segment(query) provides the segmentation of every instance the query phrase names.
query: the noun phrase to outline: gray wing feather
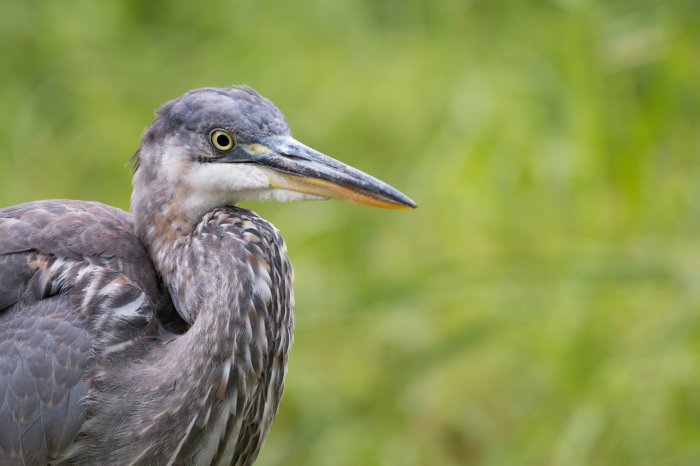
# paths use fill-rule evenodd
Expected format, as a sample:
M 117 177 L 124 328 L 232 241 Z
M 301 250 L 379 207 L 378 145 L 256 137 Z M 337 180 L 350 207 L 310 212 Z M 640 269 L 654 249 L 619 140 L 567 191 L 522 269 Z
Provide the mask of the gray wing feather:
M 39 251 L 58 255 L 65 258 L 76 259 L 92 256 L 141 255 L 143 249 L 134 234 L 129 214 L 118 209 L 94 202 L 63 200 L 59 201 L 41 201 L 0 209 L 0 255 L 16 252 Z
M 47 459 L 58 454 L 68 446 L 77 433 L 82 422 L 82 410 L 78 401 L 87 394 L 87 386 L 82 376 L 95 365 L 91 353 L 91 338 L 77 316 L 71 315 L 67 297 L 59 295 L 28 306 L 20 304 L 6 311 L 0 319 L 0 421 L 4 428 L 0 432 L 0 464 L 45 464 Z
M 147 254 L 134 234 L 130 216 L 123 211 L 97 203 L 74 201 L 41 201 L 0 210 L 0 465 L 11 464 L 42 465 L 61 455 L 74 440 L 83 423 L 85 411 L 82 402 L 88 393 L 90 380 L 95 364 L 93 353 L 96 342 L 90 314 L 80 307 L 83 302 L 84 288 L 90 283 L 66 282 L 58 276 L 56 264 L 70 261 L 78 271 L 82 264 L 107 263 L 114 277 L 124 277 L 151 300 L 157 300 L 161 292 Z

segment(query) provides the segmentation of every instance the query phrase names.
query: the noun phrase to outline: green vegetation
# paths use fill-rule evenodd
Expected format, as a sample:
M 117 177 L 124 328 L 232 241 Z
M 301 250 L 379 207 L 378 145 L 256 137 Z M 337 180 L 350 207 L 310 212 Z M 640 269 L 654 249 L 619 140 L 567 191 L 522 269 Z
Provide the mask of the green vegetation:
M 285 2 L 44 1 L 9 0 L 0 16 L 0 206 L 44 198 L 92 198 L 128 209 L 130 186 L 129 159 L 155 107 L 193 87 L 248 83 L 276 102 L 288 117 L 298 139 L 392 183 L 420 203 L 416 212 L 390 212 L 332 202 L 291 205 L 249 205 L 276 224 L 286 237 L 297 274 L 297 330 L 283 407 L 259 460 L 259 465 L 700 465 L 700 5 L 693 1 L 549 1 L 382 0 Z

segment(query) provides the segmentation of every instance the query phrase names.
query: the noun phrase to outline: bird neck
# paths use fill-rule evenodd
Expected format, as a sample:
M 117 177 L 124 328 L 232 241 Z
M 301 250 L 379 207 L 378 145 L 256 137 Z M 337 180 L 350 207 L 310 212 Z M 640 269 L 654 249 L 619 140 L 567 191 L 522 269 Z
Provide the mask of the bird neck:
M 270 390 L 280 390 L 292 339 L 294 318 L 292 284 L 293 274 L 282 238 L 270 224 L 247 210 L 227 206 L 207 213 L 193 231 L 172 243 L 152 242 L 152 256 L 170 292 L 176 309 L 191 325 L 190 329 L 170 344 L 169 354 L 177 361 L 187 361 L 186 368 L 178 362 L 180 379 L 202 380 L 201 393 L 226 399 L 251 397 L 253 393 L 243 393 L 241 387 L 248 386 L 251 390 L 264 379 Z M 272 418 L 265 408 L 265 431 Z M 237 385 L 231 384 L 229 380 L 237 380 Z
M 236 207 L 221 207 L 206 213 L 193 228 L 184 222 L 155 221 L 143 229 L 143 239 L 155 268 L 159 272 L 179 315 L 192 326 L 190 333 L 194 332 L 201 326 L 205 334 L 216 328 L 225 333 L 238 329 L 259 332 L 261 328 L 270 331 L 283 328 L 291 328 L 293 321 L 291 310 L 293 303 L 292 286 L 293 272 L 287 256 L 285 243 L 274 227 L 252 212 Z M 242 340 L 251 342 L 250 335 Z M 252 325 L 260 328 L 250 330 Z
M 144 244 L 150 246 L 157 242 L 173 243 L 181 236 L 191 233 L 207 212 L 222 204 L 222 199 L 212 196 L 198 196 L 187 175 L 192 171 L 192 163 L 188 147 L 182 143 L 175 140 L 168 143 L 151 141 L 147 132 L 144 143 L 136 154 L 140 154 L 138 166 L 134 173 L 131 206 L 135 231 Z
M 248 332 L 240 341 L 250 343 L 267 338 L 257 333 L 273 332 L 284 329 L 289 344 L 291 339 L 293 297 L 291 292 L 292 270 L 287 258 L 284 242 L 272 225 L 251 212 L 241 208 L 183 202 L 192 194 L 188 183 L 169 182 L 161 177 L 180 179 L 177 156 L 179 152 L 171 149 L 169 153 L 171 163 L 168 170 L 155 170 L 152 164 L 162 150 L 157 146 L 148 144 L 141 148 L 151 152 L 134 174 L 134 187 L 132 197 L 132 212 L 135 231 L 147 250 L 155 268 L 168 289 L 177 312 L 191 327 L 186 335 L 193 335 L 202 330 L 202 341 L 207 341 L 213 335 L 218 338 L 235 330 Z M 220 350 L 219 345 L 211 345 Z
M 222 250 L 221 245 L 208 241 L 203 231 L 212 214 L 205 215 L 198 224 L 194 225 L 182 216 L 166 214 L 171 208 L 164 206 L 165 213 L 157 212 L 151 217 L 150 222 L 134 222 L 140 238 L 145 245 L 154 266 L 168 289 L 175 308 L 183 319 L 192 325 L 200 314 L 217 309 L 223 310 L 229 308 L 218 301 L 222 299 L 230 303 L 236 300 L 235 289 L 218 286 L 232 272 L 221 259 L 228 258 L 231 263 L 235 262 L 230 251 Z
M 254 456 L 272 421 L 281 395 L 292 336 L 293 319 L 291 286 L 292 272 L 286 256 L 284 243 L 272 226 L 251 212 L 233 207 L 222 207 L 205 214 L 191 232 L 165 231 L 163 227 L 146 228 L 149 254 L 169 291 L 176 309 L 192 325 L 182 335 L 163 333 L 163 345 L 153 345 L 143 364 L 130 360 L 123 372 L 103 386 L 121 386 L 130 399 L 145 400 L 118 412 L 111 411 L 101 422 L 110 423 L 116 415 L 122 424 L 130 425 L 141 434 L 132 451 L 143 451 L 133 463 L 158 464 L 170 458 L 169 464 L 209 464 L 227 434 L 235 446 L 241 423 L 245 422 L 245 435 L 258 432 L 244 447 L 247 453 Z M 152 445 L 167 445 L 164 450 L 156 450 Z M 168 457 L 158 455 L 166 450 Z
M 176 248 L 180 241 L 194 230 L 197 224 L 201 219 L 201 215 L 193 217 L 185 213 L 177 200 L 186 196 L 185 187 L 174 185 L 166 186 L 156 189 L 148 189 L 140 188 L 135 184 L 132 196 L 132 203 L 131 210 L 135 231 L 140 240 L 152 251 L 156 249 L 165 252 L 169 249 Z M 153 257 L 155 263 L 159 262 L 156 257 Z

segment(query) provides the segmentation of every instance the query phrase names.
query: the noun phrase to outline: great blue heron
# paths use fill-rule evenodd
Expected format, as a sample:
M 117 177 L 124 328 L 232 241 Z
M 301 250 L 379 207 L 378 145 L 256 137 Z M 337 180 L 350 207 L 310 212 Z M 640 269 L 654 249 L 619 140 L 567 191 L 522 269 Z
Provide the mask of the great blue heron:
M 288 123 L 276 106 L 249 87 L 195 89 L 159 108 L 155 122 L 146 130 L 135 158 L 131 214 L 99 203 L 59 200 L 33 202 L 0 210 L 0 464 L 162 465 L 183 464 L 251 465 L 275 416 L 282 392 L 293 328 L 292 270 L 282 238 L 269 222 L 234 204 L 243 199 L 291 200 L 337 198 L 380 207 L 414 208 L 413 201 L 388 185 L 293 140 Z

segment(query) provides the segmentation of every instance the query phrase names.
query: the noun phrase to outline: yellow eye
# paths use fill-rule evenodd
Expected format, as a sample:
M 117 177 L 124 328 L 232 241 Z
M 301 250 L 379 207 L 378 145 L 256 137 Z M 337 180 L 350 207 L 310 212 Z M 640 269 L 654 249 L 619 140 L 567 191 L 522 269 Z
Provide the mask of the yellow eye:
M 210 137 L 213 145 L 217 150 L 223 151 L 227 151 L 233 148 L 234 144 L 234 140 L 233 136 L 229 133 L 225 131 L 221 130 L 216 130 L 211 133 Z

